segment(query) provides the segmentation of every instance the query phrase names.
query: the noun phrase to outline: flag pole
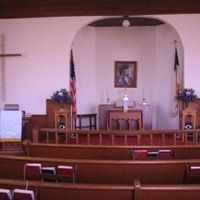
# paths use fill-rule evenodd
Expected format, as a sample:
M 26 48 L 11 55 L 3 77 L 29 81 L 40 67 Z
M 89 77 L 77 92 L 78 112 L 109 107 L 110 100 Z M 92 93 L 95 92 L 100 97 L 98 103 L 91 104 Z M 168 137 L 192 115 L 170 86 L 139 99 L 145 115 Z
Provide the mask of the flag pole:
M 175 96 L 177 95 L 180 89 L 180 82 L 179 84 L 180 79 L 178 82 L 178 72 L 179 68 L 178 70 L 179 64 L 179 60 L 177 50 L 177 43 L 179 43 L 175 40 L 174 39 L 175 53 L 174 60 L 174 64 L 175 80 Z M 173 113 L 172 112 L 172 117 L 176 117 L 178 115 L 180 108 L 180 106 L 178 102 L 176 102 L 175 107 L 175 109 Z
M 70 55 L 70 94 L 73 100 L 72 103 L 72 123 L 75 119 L 76 120 L 77 111 L 76 102 L 76 82 L 75 67 L 74 63 L 73 52 L 71 48 Z M 73 126 L 72 128 L 74 128 Z

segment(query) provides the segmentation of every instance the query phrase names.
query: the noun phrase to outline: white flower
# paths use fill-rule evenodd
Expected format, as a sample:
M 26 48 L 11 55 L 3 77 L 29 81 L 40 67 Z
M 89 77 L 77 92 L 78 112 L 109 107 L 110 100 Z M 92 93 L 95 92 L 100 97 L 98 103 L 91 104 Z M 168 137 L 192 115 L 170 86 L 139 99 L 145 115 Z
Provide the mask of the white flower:
M 63 96 L 63 93 L 62 92 L 58 92 L 58 96 Z

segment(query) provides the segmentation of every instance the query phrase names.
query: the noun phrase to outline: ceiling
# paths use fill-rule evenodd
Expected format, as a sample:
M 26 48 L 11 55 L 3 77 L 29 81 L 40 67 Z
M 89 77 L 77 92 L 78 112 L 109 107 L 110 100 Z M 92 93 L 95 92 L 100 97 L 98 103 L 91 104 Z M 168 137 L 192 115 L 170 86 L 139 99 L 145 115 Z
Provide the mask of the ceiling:
M 135 15 L 140 15 L 167 14 L 177 14 L 196 13 L 200 13 L 200 0 L 0 0 L 0 18 L 23 18 L 36 17 L 75 16 L 112 16 Z

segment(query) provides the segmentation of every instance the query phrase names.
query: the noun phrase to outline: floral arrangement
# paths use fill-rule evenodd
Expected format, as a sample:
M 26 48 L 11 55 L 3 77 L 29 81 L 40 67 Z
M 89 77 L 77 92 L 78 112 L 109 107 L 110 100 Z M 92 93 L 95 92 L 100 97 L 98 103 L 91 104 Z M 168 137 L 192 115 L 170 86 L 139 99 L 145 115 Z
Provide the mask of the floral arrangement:
M 66 89 L 62 89 L 60 90 L 55 92 L 51 97 L 51 99 L 57 102 L 62 103 L 72 103 L 73 101 L 73 99 L 70 94 Z
M 188 102 L 196 100 L 198 98 L 196 94 L 195 93 L 195 92 L 192 88 L 188 89 L 190 88 L 186 88 L 182 90 L 179 90 L 177 94 L 176 99 L 181 101 Z

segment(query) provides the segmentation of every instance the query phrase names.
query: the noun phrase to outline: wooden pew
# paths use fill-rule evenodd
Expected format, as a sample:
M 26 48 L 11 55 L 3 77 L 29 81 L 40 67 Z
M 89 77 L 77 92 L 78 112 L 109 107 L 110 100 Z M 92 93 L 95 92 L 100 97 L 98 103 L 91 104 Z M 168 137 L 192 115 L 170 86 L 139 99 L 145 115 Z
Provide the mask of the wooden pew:
M 47 183 L 35 181 L 28 181 L 28 189 L 34 190 L 37 196 L 37 200 L 52 200 L 56 199 L 63 200 L 67 199 L 80 200 L 84 199 L 91 200 L 108 200 L 112 199 L 119 200 L 167 200 L 187 200 L 189 199 L 194 200 L 198 200 L 200 195 L 200 185 L 154 185 L 147 185 L 141 184 L 139 180 L 135 180 L 132 185 L 121 185 L 89 184 L 74 184 L 52 183 Z M 0 188 L 12 189 L 17 188 L 25 189 L 27 185 L 27 182 L 22 180 L 6 179 L 0 179 Z
M 68 199 L 79 200 L 83 199 L 92 200 L 108 200 L 112 199 L 119 200 L 123 199 L 124 200 L 133 200 L 134 198 L 134 188 L 133 184 L 131 185 L 109 185 L 101 184 L 103 185 L 91 184 L 78 184 L 56 183 L 50 183 L 34 181 L 29 181 L 28 184 L 28 189 L 33 190 L 34 190 L 36 194 L 37 200 L 64 200 Z M 27 185 L 27 182 L 22 180 L 6 179 L 0 179 L 0 188 L 12 189 L 19 188 L 21 189 L 25 189 Z
M 171 145 L 163 146 L 126 146 L 106 145 L 108 146 L 102 145 L 77 145 L 55 144 L 46 144 L 24 143 L 24 147 L 26 151 L 26 155 L 34 157 L 46 157 L 57 158 L 80 159 L 93 159 L 116 160 L 133 160 L 133 150 L 144 149 L 148 150 L 150 152 L 161 150 L 171 150 L 174 155 L 170 159 L 195 159 L 200 158 L 200 145 L 192 145 L 170 146 Z
M 161 185 L 163 184 L 157 185 L 145 185 L 136 180 L 134 185 L 135 187 L 135 200 L 190 200 L 188 199 L 194 200 L 198 200 L 200 196 L 200 185 Z
M 52 166 L 65 165 L 72 164 L 77 166 L 77 182 L 80 183 L 117 184 L 132 184 L 134 179 L 140 179 L 143 184 L 182 184 L 185 180 L 186 166 L 191 165 L 200 165 L 200 159 L 180 160 L 133 160 L 129 161 L 121 160 L 100 160 L 78 159 L 67 159 L 45 158 L 29 157 L 7 156 L 0 156 L 0 178 L 9 178 L 24 179 L 24 163 L 40 163 L 44 166 Z

